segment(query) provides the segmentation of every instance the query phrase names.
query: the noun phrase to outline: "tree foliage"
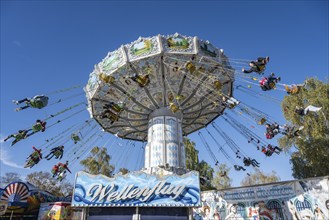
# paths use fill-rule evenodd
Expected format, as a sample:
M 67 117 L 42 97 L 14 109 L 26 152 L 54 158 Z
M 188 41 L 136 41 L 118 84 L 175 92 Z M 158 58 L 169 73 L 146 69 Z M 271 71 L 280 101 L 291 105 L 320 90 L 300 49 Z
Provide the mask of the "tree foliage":
M 296 178 L 303 178 L 327 175 L 329 174 L 329 151 L 328 149 L 329 143 L 329 85 L 323 82 L 313 78 L 306 80 L 306 86 L 297 94 L 289 95 L 285 96 L 281 105 L 284 113 L 284 117 L 292 124 L 297 126 L 303 126 L 302 135 L 298 138 L 294 138 L 282 137 L 279 141 L 279 145 L 287 151 L 292 150 L 294 151 L 291 156 L 291 160 L 293 175 Z M 304 116 L 297 115 L 294 110 L 296 106 L 302 107 L 306 108 L 309 104 L 315 106 L 323 108 L 317 113 L 311 112 Z M 293 145 L 297 149 L 292 149 Z
M 280 177 L 277 175 L 275 171 L 271 171 L 273 172 L 271 174 L 267 174 L 263 173 L 260 169 L 255 169 L 255 172 L 251 173 L 250 176 L 246 176 L 241 182 L 241 185 L 244 186 L 248 186 L 260 184 L 271 183 L 280 181 Z
M 187 138 L 184 138 L 184 142 L 186 154 L 186 168 L 190 170 L 197 170 L 199 162 L 198 155 L 199 151 L 195 149 L 195 143 L 191 141 Z
M 18 173 L 12 172 L 8 172 L 3 176 L 1 176 L 1 184 L 3 185 L 7 185 L 11 183 L 11 182 L 18 181 L 22 181 L 21 177 Z
M 217 190 L 229 188 L 231 187 L 232 180 L 228 175 L 230 168 L 228 168 L 226 164 L 221 164 L 218 166 L 213 179 L 212 182 L 212 184 Z
M 199 182 L 201 183 L 201 190 L 210 190 L 214 188 L 211 184 L 212 182 L 214 170 L 208 163 L 203 160 L 197 165 L 197 170 L 199 173 L 200 177 L 204 179 L 205 180 L 203 184 L 203 182 Z
M 107 149 L 104 147 L 100 148 L 96 146 L 91 151 L 91 155 L 89 156 L 85 159 L 80 161 L 80 164 L 84 167 L 85 171 L 93 175 L 102 174 L 106 176 L 111 177 L 115 168 L 114 166 L 110 164 L 110 160 L 111 158 L 109 154 L 107 153 Z
M 328 148 L 329 144 L 328 139 L 324 138 L 316 138 L 300 141 L 298 141 L 298 151 L 292 153 L 290 161 L 292 165 L 293 176 L 298 179 L 303 178 L 313 177 L 320 176 L 324 176 L 329 174 L 329 150 Z
M 189 170 L 194 170 L 199 172 L 200 178 L 203 180 L 200 182 L 201 188 L 201 190 L 207 190 L 214 189 L 214 188 L 211 184 L 213 177 L 214 170 L 213 169 L 207 162 L 203 161 L 199 162 L 198 153 L 199 153 L 195 148 L 195 143 L 190 141 L 190 139 L 186 138 L 184 138 L 184 143 L 186 151 L 186 168 Z
M 27 174 L 26 181 L 28 182 L 35 186 L 41 190 L 46 191 L 56 196 L 61 197 L 67 196 L 73 193 L 73 185 L 68 182 L 65 179 L 61 182 L 51 176 L 53 175 L 48 172 L 44 172 L 40 171 L 41 172 L 34 172 L 28 175 Z

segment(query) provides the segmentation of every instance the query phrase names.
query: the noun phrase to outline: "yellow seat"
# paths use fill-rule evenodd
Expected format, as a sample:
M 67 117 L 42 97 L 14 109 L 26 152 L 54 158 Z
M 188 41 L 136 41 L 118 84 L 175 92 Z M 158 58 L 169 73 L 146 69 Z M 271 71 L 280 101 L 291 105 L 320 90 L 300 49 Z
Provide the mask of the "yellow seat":
M 261 118 L 259 122 L 258 123 L 258 124 L 263 125 L 266 121 L 266 119 L 265 118 Z
M 144 87 L 148 85 L 150 82 L 149 75 L 139 75 L 134 79 L 133 80 L 138 83 L 140 87 Z
M 185 66 L 185 67 L 188 71 L 189 73 L 193 74 L 195 72 L 196 68 L 194 64 L 190 62 L 187 62 Z
M 99 76 L 100 80 L 106 83 L 112 83 L 116 80 L 115 79 L 113 76 L 107 75 L 103 73 L 99 74 Z
M 222 87 L 222 85 L 220 81 L 219 80 L 215 80 L 217 81 L 214 81 L 214 87 L 216 90 L 220 90 Z
M 170 110 L 175 113 L 176 112 L 179 110 L 178 106 L 174 103 L 171 102 L 169 105 Z

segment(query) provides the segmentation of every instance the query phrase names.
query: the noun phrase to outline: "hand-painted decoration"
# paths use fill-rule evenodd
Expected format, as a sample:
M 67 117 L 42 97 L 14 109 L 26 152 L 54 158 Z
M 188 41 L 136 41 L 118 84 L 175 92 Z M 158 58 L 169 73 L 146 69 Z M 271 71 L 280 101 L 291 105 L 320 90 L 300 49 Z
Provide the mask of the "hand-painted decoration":
M 189 47 L 189 43 L 188 43 L 187 39 L 184 38 L 179 36 L 174 36 L 176 37 L 171 37 L 167 40 L 168 46 L 169 47 L 171 48 L 186 49 Z
M 82 215 L 82 211 L 78 210 L 74 210 L 71 208 L 71 204 L 68 202 L 54 202 L 50 203 L 42 203 L 40 206 L 39 214 L 38 215 L 38 219 L 42 219 L 40 220 L 47 219 L 56 220 L 83 219 Z
M 1 201 L 5 201 L 9 203 L 11 207 L 12 206 L 19 206 L 27 204 L 27 202 L 29 195 L 29 190 L 26 184 L 19 182 L 16 182 L 12 183 L 7 186 L 6 187 L 2 193 L 1 197 Z
M 73 197 L 72 200 L 72 206 L 90 206 L 94 207 L 101 206 L 148 206 L 157 207 L 161 206 L 172 207 L 177 206 L 181 207 L 186 206 L 200 206 L 200 199 L 199 176 L 197 172 L 193 171 L 181 176 L 175 175 L 158 176 L 154 175 L 150 175 L 143 172 L 132 172 L 125 175 L 116 175 L 115 177 L 111 178 L 101 175 L 94 176 L 82 171 L 77 173 Z
M 5 201 L 0 201 L 0 216 L 5 214 L 8 206 L 8 203 Z
M 216 220 L 220 219 L 231 220 L 253 220 L 257 219 L 268 220 L 273 220 L 277 219 L 284 220 L 302 220 L 306 219 L 319 220 L 324 220 L 329 218 L 329 176 L 326 177 L 272 184 L 217 191 L 212 191 L 202 192 L 201 197 L 202 206 L 193 210 L 193 215 L 195 220 Z

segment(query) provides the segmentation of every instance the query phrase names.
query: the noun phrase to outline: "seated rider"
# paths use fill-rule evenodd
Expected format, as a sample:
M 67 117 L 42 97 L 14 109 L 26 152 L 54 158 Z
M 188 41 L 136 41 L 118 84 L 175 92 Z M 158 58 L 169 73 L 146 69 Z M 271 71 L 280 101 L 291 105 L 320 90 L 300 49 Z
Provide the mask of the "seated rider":
M 222 102 L 224 106 L 229 108 L 232 109 L 241 102 L 237 100 L 233 97 L 230 97 L 228 98 L 224 96 L 222 96 L 222 101 L 224 102 Z
M 54 178 L 58 173 L 59 166 L 58 165 L 54 165 L 51 171 L 51 172 L 53 175 Z
M 297 130 L 295 126 L 290 126 L 286 124 L 283 127 L 284 132 L 283 130 L 282 133 L 282 134 L 286 135 L 289 138 L 299 137 L 300 135 L 300 133 L 299 133 L 303 128 L 304 130 L 304 126 L 300 126 Z
M 244 166 L 250 166 L 251 164 L 251 162 L 248 158 L 244 157 L 243 160 Z
M 33 146 L 32 148 L 34 149 L 34 152 L 27 157 L 27 161 L 28 160 L 32 159 L 34 163 L 35 164 L 36 164 L 42 159 L 42 155 L 41 151 L 42 151 L 41 149 L 37 149 Z
M 65 170 L 69 171 L 71 173 L 70 169 L 68 167 L 68 162 L 67 160 L 65 164 L 59 163 L 58 164 L 58 172 L 61 173 Z
M 260 84 L 260 86 L 263 91 L 267 91 L 275 88 L 276 83 L 277 83 L 282 79 L 279 77 L 275 77 L 275 74 L 273 73 L 271 73 L 271 75 L 267 77 L 262 78 L 259 82 Z
M 62 145 L 63 146 L 59 146 L 51 149 L 51 151 L 45 158 L 48 160 L 50 160 L 54 155 L 56 159 L 61 159 L 63 156 L 64 150 L 64 146 Z
M 322 108 L 323 107 L 318 107 L 310 105 L 305 108 L 297 106 L 296 105 L 295 111 L 298 115 L 303 116 L 307 115 L 308 113 L 308 112 L 312 111 L 310 112 L 317 112 L 321 110 Z
M 11 147 L 12 146 L 18 142 L 19 141 L 28 137 L 27 133 L 29 133 L 27 132 L 31 130 L 19 130 L 18 133 L 9 135 L 9 136 L 4 139 L 4 142 L 11 138 L 12 138 L 16 139 L 11 143 Z
M 71 138 L 74 142 L 74 144 L 75 144 L 81 140 L 79 135 L 75 133 L 74 132 L 71 136 Z
M 265 154 L 267 156 L 272 156 L 273 153 L 274 152 L 268 149 L 266 149 L 263 145 L 261 152 Z
M 280 126 L 276 123 L 270 124 L 267 123 L 266 126 L 266 131 L 265 135 L 267 139 L 271 139 L 280 132 L 279 127 Z
M 274 134 L 272 133 L 266 133 L 268 132 L 264 133 L 266 138 L 266 139 L 270 139 L 274 138 Z
M 305 82 L 304 84 L 300 84 L 294 85 L 296 84 L 291 85 L 291 87 L 287 86 L 289 85 L 284 85 L 285 87 L 285 91 L 286 89 L 287 94 L 291 95 L 299 93 L 299 91 L 305 86 Z
M 268 144 L 267 148 L 270 152 L 271 150 L 273 154 L 273 152 L 279 154 L 281 154 L 279 153 L 283 150 L 282 149 L 276 146 L 272 147 L 274 146 L 270 144 Z
M 26 105 L 22 107 L 17 108 L 16 111 L 19 111 L 30 107 L 32 108 L 36 108 L 40 109 L 46 107 L 48 104 L 48 97 L 44 95 L 36 95 L 31 99 L 27 98 L 17 101 L 13 100 L 13 102 L 17 105 L 23 103 L 24 101 Z
M 250 68 L 251 67 L 249 70 L 245 70 L 243 67 L 242 72 L 245 73 L 250 73 L 255 72 L 259 74 L 263 74 L 264 71 L 266 67 L 266 65 L 269 61 L 269 57 L 263 58 L 264 57 L 260 57 L 255 61 L 251 61 L 249 64 Z
M 46 122 L 44 121 L 42 121 L 38 119 L 37 121 L 36 119 L 36 123 L 32 126 L 32 130 L 33 132 L 31 133 L 36 133 L 42 131 L 40 132 L 44 132 L 46 128 Z
M 244 157 L 243 160 L 244 166 L 248 166 L 252 165 L 254 167 L 259 167 L 259 164 L 255 159 L 251 159 L 249 156 L 248 158 Z
M 237 171 L 243 170 L 243 171 L 247 170 L 241 166 L 237 165 L 234 165 L 234 169 Z

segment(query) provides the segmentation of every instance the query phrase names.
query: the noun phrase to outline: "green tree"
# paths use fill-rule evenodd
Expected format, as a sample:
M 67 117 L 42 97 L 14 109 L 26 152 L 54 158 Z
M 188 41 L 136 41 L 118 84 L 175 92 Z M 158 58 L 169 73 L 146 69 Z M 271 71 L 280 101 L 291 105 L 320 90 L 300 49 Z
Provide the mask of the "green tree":
M 211 190 L 215 188 L 210 184 L 212 183 L 214 170 L 208 163 L 203 160 L 199 163 L 198 162 L 197 171 L 199 172 L 200 176 L 204 181 L 202 181 L 200 182 L 201 186 L 201 190 Z
M 284 115 L 287 121 L 296 126 L 304 126 L 304 127 L 299 138 L 289 138 L 285 136 L 279 139 L 279 145 L 286 151 L 293 151 L 290 161 L 292 165 L 292 175 L 296 178 L 303 178 L 327 175 L 329 174 L 329 150 L 328 152 L 329 141 L 329 85 L 317 79 L 311 78 L 306 81 L 305 88 L 301 89 L 298 94 L 286 95 L 281 103 Z M 297 115 L 294 110 L 296 106 L 302 107 L 306 108 L 309 104 L 315 106 L 323 108 L 317 113 L 311 112 L 304 116 Z M 291 149 L 294 145 L 295 149 Z
M 184 142 L 186 155 L 186 168 L 190 170 L 197 170 L 199 161 L 198 156 L 199 151 L 195 149 L 195 143 L 193 142 L 188 138 L 184 138 Z
M 80 164 L 84 167 L 85 171 L 93 175 L 102 174 L 106 176 L 111 177 L 115 168 L 114 166 L 110 164 L 110 160 L 111 158 L 109 154 L 107 153 L 107 149 L 104 147 L 100 148 L 96 146 L 91 151 L 91 155 L 89 156 L 85 159 L 80 161 Z
M 241 181 L 241 185 L 244 186 L 248 186 L 260 184 L 271 183 L 280 181 L 280 177 L 277 175 L 275 171 L 274 172 L 273 170 L 271 174 L 266 174 L 261 171 L 261 170 L 256 168 L 254 172 L 249 175 L 251 176 L 247 176 Z
M 201 190 L 207 190 L 214 189 L 214 188 L 211 184 L 211 182 L 213 178 L 213 174 L 214 170 L 213 169 L 207 162 L 203 161 L 199 162 L 198 153 L 199 153 L 195 148 L 195 143 L 189 140 L 191 139 L 188 138 L 184 138 L 184 142 L 186 153 L 186 168 L 189 170 L 194 170 L 199 172 L 200 177 L 201 181 L 200 180 Z
M 71 184 L 64 179 L 64 180 L 60 182 L 51 176 L 53 175 L 48 172 L 44 172 L 40 171 L 41 172 L 34 172 L 30 174 L 27 175 L 26 180 L 28 182 L 35 186 L 41 190 L 46 191 L 56 196 L 60 197 L 67 196 L 73 193 L 73 188 L 72 184 Z
M 226 164 L 221 164 L 218 166 L 212 181 L 212 186 L 214 186 L 217 190 L 229 188 L 231 187 L 232 180 L 228 175 L 230 168 L 228 168 Z
M 9 172 L 5 173 L 5 175 L 1 177 L 1 185 L 7 185 L 12 182 L 17 181 L 22 181 L 21 177 L 18 173 L 12 172 Z
M 130 171 L 126 168 L 120 168 L 119 171 L 120 173 L 121 171 L 122 175 L 126 174 Z
M 324 176 L 329 174 L 329 152 L 328 148 L 329 144 L 328 139 L 320 137 L 322 138 L 317 138 L 300 141 L 296 143 L 298 151 L 292 153 L 290 161 L 292 165 L 293 176 L 298 179 L 312 177 L 320 176 Z

